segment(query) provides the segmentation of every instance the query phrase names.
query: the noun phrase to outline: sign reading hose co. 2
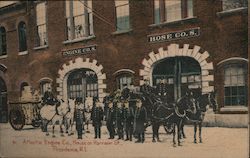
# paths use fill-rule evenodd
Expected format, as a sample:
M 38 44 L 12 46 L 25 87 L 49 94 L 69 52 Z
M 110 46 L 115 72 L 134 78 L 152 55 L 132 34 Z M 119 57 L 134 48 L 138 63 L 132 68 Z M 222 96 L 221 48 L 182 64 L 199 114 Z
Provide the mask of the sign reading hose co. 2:
M 92 46 L 88 46 L 80 48 L 79 48 L 68 50 L 62 51 L 62 55 L 65 56 L 71 56 L 78 55 L 82 55 L 90 53 L 92 53 L 97 50 L 97 45 L 90 45 Z
M 172 32 L 162 33 L 160 34 L 148 35 L 148 42 L 150 43 L 154 43 L 168 41 L 180 39 L 194 37 L 196 37 L 200 35 L 200 28 L 198 27 L 199 28 L 194 28 L 180 31 Z

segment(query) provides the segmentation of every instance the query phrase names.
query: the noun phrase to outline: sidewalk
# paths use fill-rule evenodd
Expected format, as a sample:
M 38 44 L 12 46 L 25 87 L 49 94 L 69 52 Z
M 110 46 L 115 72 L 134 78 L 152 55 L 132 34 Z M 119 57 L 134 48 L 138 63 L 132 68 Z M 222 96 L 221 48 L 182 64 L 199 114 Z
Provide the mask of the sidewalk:
M 204 127 L 202 132 L 203 138 L 203 143 L 193 144 L 193 126 L 185 126 L 185 130 L 187 138 L 182 141 L 182 146 L 173 147 L 172 142 L 172 135 L 166 135 L 162 127 L 160 130 L 160 137 L 162 141 L 161 143 L 152 143 L 152 136 L 150 126 L 147 130 L 146 137 L 146 141 L 144 144 L 131 142 L 119 140 L 109 140 L 108 137 L 106 127 L 102 127 L 102 139 L 94 139 L 93 128 L 91 127 L 90 133 L 86 133 L 81 141 L 76 139 L 77 135 L 60 137 L 58 131 L 58 126 L 56 132 L 56 138 L 52 138 L 51 135 L 47 136 L 39 129 L 34 129 L 27 125 L 22 131 L 16 131 L 11 128 L 9 124 L 0 124 L 0 150 L 2 156 L 11 157 L 61 157 L 59 158 L 68 157 L 103 158 L 131 158 L 138 158 L 142 157 L 149 158 L 214 158 L 248 158 L 248 128 L 228 128 L 208 127 Z

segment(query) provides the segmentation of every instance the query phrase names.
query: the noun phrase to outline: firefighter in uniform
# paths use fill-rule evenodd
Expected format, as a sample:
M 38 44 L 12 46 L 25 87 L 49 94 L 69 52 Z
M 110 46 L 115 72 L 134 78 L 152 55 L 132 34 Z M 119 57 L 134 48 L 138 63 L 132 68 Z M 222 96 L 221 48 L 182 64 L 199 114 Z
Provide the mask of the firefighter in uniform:
M 60 102 L 56 99 L 56 96 L 55 98 L 52 92 L 51 87 L 48 87 L 47 91 L 45 91 L 44 96 L 42 98 L 42 104 L 45 105 L 52 105 L 52 106 L 56 105 L 55 110 L 56 108 L 56 113 L 58 116 L 58 106 L 60 106 Z
M 103 117 L 103 113 L 102 104 L 97 98 L 95 106 L 93 106 L 91 115 L 91 119 L 93 123 L 92 123 L 94 127 L 95 135 L 95 139 L 97 138 L 101 138 L 101 129 Z
M 162 100 L 166 100 L 167 98 L 166 99 L 167 95 L 167 86 L 164 81 L 163 78 L 160 82 L 160 83 L 157 84 L 156 89 L 156 94 L 159 95 Z
M 160 82 L 160 83 L 157 84 L 157 89 L 156 87 L 157 93 L 160 97 L 161 96 L 166 96 L 167 94 L 167 88 L 166 83 L 165 85 L 163 78 Z
M 134 111 L 132 107 L 129 107 L 129 103 L 126 99 L 124 102 L 123 110 L 123 114 L 124 128 L 126 134 L 126 138 L 125 141 L 129 140 L 132 141 L 133 130 L 134 116 Z
M 115 115 L 115 110 L 113 104 L 114 103 L 110 100 L 108 104 L 108 108 L 107 109 L 105 117 L 106 115 L 106 122 L 107 128 L 109 132 L 110 137 L 108 138 L 110 139 L 114 139 L 115 135 L 115 127 L 114 129 L 115 125 L 115 118 L 116 120 Z
M 135 120 L 135 132 L 138 136 L 138 141 L 137 139 L 136 143 L 143 143 L 145 140 L 145 128 L 147 117 L 147 113 L 145 107 L 142 107 L 142 101 L 139 99 L 138 99 L 136 104 L 135 117 L 134 122 Z
M 85 121 L 84 108 L 84 106 L 78 98 L 76 101 L 76 109 L 75 113 L 76 127 L 77 132 L 78 136 L 78 139 L 82 139 L 83 129 L 83 125 Z
M 122 108 L 122 101 L 120 100 L 118 100 L 116 110 L 116 114 L 115 112 L 116 116 L 116 125 L 117 129 L 118 139 L 123 139 L 123 116 L 122 111 L 123 113 Z
M 152 88 L 149 84 L 149 80 L 147 78 L 146 80 L 145 78 L 144 83 L 140 88 L 140 92 L 142 92 L 144 94 L 148 95 L 152 92 Z

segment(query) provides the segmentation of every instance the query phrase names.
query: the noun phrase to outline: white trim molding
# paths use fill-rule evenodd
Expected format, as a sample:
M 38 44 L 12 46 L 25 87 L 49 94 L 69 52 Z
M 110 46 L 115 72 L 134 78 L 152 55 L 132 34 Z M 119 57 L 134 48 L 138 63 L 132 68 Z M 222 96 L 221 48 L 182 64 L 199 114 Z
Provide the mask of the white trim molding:
M 118 70 L 112 74 L 115 75 L 116 75 L 120 73 L 130 73 L 134 74 L 136 73 L 132 70 L 128 69 L 121 69 L 119 70 Z
M 48 77 L 45 77 L 41 78 L 38 82 L 40 83 L 45 81 L 52 82 L 54 81 L 50 78 Z
M 243 58 L 239 57 L 232 57 L 221 61 L 216 65 L 219 66 L 233 62 L 243 62 L 248 63 L 248 59 Z
M 190 47 L 189 49 L 189 44 L 184 44 L 182 48 L 179 47 L 179 44 L 170 44 L 167 50 L 164 50 L 161 46 L 156 53 L 152 51 L 148 54 L 149 58 L 149 59 L 144 58 L 142 61 L 142 65 L 145 67 L 142 69 L 140 69 L 139 74 L 141 76 L 140 85 L 144 83 L 143 79 L 149 79 L 150 81 L 151 86 L 152 84 L 152 73 L 155 65 L 161 61 L 162 60 L 170 57 L 174 57 L 181 56 L 190 57 L 196 60 L 200 65 L 201 69 L 202 83 L 207 82 L 203 84 L 202 85 L 202 93 L 208 93 L 214 91 L 214 86 L 210 86 L 206 84 L 214 81 L 214 77 L 213 72 L 214 67 L 212 62 L 208 63 L 206 59 L 210 57 L 210 54 L 206 51 L 202 53 L 198 51 L 200 51 L 200 46 L 195 45 L 192 49 Z
M 79 57 L 74 60 L 75 61 L 71 60 L 67 65 L 66 63 L 62 65 L 61 69 L 59 69 L 58 73 L 59 77 L 56 80 L 57 84 L 59 85 L 57 88 L 58 95 L 57 98 L 60 99 L 66 100 L 68 99 L 67 90 L 67 81 L 69 74 L 73 71 L 78 69 L 85 68 L 93 70 L 96 73 L 99 85 L 98 83 L 98 96 L 100 101 L 102 102 L 104 97 L 106 96 L 105 90 L 107 87 L 107 86 L 104 81 L 106 78 L 106 74 L 102 72 L 103 68 L 103 66 L 102 65 L 98 65 L 97 60 L 94 60 L 90 61 L 90 58 L 86 58 L 85 60 L 82 58 Z

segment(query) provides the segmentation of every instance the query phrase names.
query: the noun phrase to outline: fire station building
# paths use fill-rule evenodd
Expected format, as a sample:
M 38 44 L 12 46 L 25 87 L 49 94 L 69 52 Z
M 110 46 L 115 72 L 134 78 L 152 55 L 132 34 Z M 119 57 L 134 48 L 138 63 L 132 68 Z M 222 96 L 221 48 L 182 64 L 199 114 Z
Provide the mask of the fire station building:
M 155 86 L 162 80 L 168 87 L 168 97 L 170 101 L 175 101 L 186 93 L 187 88 L 202 93 L 216 92 L 216 97 L 218 108 L 215 113 L 211 112 L 209 117 L 216 118 L 218 125 L 226 125 L 228 120 L 233 120 L 235 126 L 247 126 L 248 100 L 248 70 L 248 34 L 247 0 L 218 0 L 214 1 L 208 0 L 146 0 L 142 1 L 126 0 L 109 0 L 103 1 L 91 0 L 69 1 L 0 1 L 0 122 L 6 122 L 8 117 L 8 102 L 19 101 L 26 86 L 30 86 L 34 90 L 39 91 L 41 95 L 46 91 L 47 87 L 52 87 L 54 94 L 60 99 L 74 98 L 79 97 L 83 99 L 88 96 L 97 97 L 101 100 L 107 95 L 127 85 L 136 88 L 143 84 L 145 79 L 150 81 L 151 86 Z

